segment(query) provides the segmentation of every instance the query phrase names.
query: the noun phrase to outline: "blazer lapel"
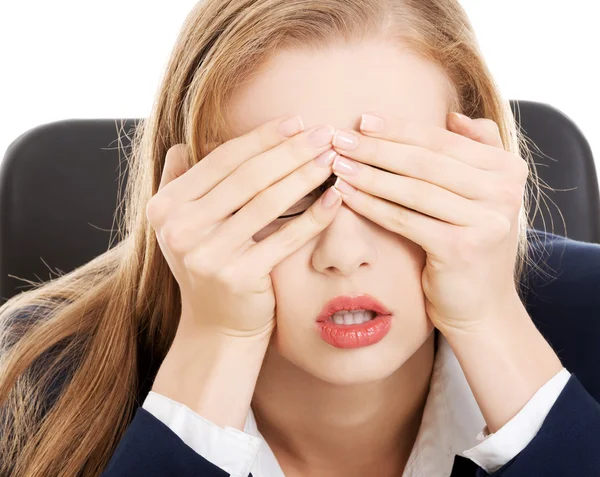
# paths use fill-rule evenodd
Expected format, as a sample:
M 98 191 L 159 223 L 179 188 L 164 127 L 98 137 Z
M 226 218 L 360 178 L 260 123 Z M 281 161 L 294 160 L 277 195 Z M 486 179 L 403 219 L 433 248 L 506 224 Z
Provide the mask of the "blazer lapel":
M 477 477 L 476 473 L 479 467 L 471 460 L 459 455 L 455 455 L 454 463 L 451 472 L 450 477 Z

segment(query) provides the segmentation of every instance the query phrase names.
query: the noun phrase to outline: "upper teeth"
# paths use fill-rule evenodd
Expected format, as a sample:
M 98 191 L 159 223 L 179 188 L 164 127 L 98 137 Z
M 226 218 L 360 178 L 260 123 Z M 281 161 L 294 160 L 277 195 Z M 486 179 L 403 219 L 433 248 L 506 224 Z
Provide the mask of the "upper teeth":
M 369 310 L 364 310 L 341 310 L 333 314 L 331 318 L 335 323 L 340 324 L 358 324 L 363 323 L 370 320 L 376 316 L 376 312 Z

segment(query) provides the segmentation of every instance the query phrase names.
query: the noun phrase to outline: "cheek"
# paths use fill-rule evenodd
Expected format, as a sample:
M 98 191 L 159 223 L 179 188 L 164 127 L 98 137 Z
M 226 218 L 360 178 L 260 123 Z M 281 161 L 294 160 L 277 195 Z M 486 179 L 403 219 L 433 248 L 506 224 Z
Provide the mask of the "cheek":
M 395 234 L 395 240 L 394 247 L 400 247 L 403 251 L 403 257 L 401 258 L 408 260 L 416 265 L 421 267 L 421 270 L 425 265 L 426 253 L 422 247 L 418 244 L 402 236 Z
M 300 249 L 287 257 L 273 268 L 270 274 L 274 292 L 277 307 L 276 311 L 278 320 L 283 311 L 290 310 L 306 309 L 307 301 L 310 297 L 306 289 L 308 271 L 306 266 L 302 266 L 308 258 L 302 259 Z M 303 307 L 298 306 L 303 303 Z
M 319 310 L 319 300 L 323 299 L 323 290 L 318 288 L 314 276 L 310 277 L 310 272 L 305 262 L 310 259 L 310 255 L 303 254 L 301 249 L 286 258 L 275 267 L 270 274 L 274 292 L 276 305 L 276 318 L 277 326 L 274 331 L 272 343 L 278 350 L 286 354 L 284 350 L 290 347 L 289 340 L 296 341 L 298 345 L 302 342 L 302 347 L 314 346 L 317 336 L 313 331 L 314 321 L 312 315 L 316 316 Z

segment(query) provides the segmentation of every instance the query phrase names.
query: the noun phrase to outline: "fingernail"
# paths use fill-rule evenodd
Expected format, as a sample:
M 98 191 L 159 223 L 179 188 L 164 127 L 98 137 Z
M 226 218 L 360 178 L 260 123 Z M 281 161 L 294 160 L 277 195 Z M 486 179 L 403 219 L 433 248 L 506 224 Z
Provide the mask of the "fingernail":
M 328 149 L 328 150 L 319 155 L 315 160 L 315 161 L 319 166 L 324 167 L 330 167 L 333 162 L 337 154 L 335 150 L 331 149 Z
M 309 143 L 314 147 L 321 147 L 331 143 L 335 130 L 332 125 L 327 125 L 319 128 L 309 134 L 308 139 Z
M 472 119 L 467 116 L 457 112 L 452 112 L 451 114 L 457 119 L 460 121 L 463 121 L 467 122 L 468 121 L 472 121 L 470 120 Z
M 379 132 L 383 130 L 385 122 L 384 119 L 378 116 L 370 114 L 363 114 L 360 129 L 366 132 Z
M 352 195 L 356 192 L 356 188 L 355 188 L 351 185 L 340 178 L 338 176 L 338 178 L 334 184 L 334 187 L 344 194 L 348 195 Z
M 333 143 L 336 147 L 347 150 L 355 150 L 358 146 L 358 141 L 356 137 L 350 133 L 346 132 L 347 131 L 338 130 L 334 136 Z
M 335 160 L 333 166 L 333 170 L 341 174 L 353 175 L 358 172 L 358 162 L 339 156 Z
M 339 191 L 334 187 L 330 187 L 325 193 L 323 196 L 322 201 L 322 205 L 326 208 L 330 208 L 337 203 L 338 199 L 339 199 L 340 195 Z
M 304 126 L 301 117 L 298 115 L 284 120 L 279 124 L 278 129 L 279 133 L 286 137 L 290 137 L 304 130 Z

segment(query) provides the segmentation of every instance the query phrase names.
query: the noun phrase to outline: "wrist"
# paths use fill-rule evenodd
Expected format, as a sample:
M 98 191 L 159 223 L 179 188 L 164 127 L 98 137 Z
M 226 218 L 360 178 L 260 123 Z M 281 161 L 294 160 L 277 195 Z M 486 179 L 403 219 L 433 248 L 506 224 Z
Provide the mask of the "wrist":
M 269 337 L 238 338 L 225 335 L 211 329 L 185 329 L 181 327 L 177 332 L 176 336 L 157 374 L 151 390 L 185 405 L 195 412 L 223 428 L 229 426 L 242 430 L 244 425 L 258 376 L 269 342 Z
M 473 330 L 441 330 L 455 354 L 458 360 L 491 433 L 495 432 L 516 415 L 539 389 L 563 367 L 556 353 L 538 330 L 520 301 L 519 304 L 509 303 L 502 309 L 498 309 L 496 316 L 486 320 L 486 325 Z

